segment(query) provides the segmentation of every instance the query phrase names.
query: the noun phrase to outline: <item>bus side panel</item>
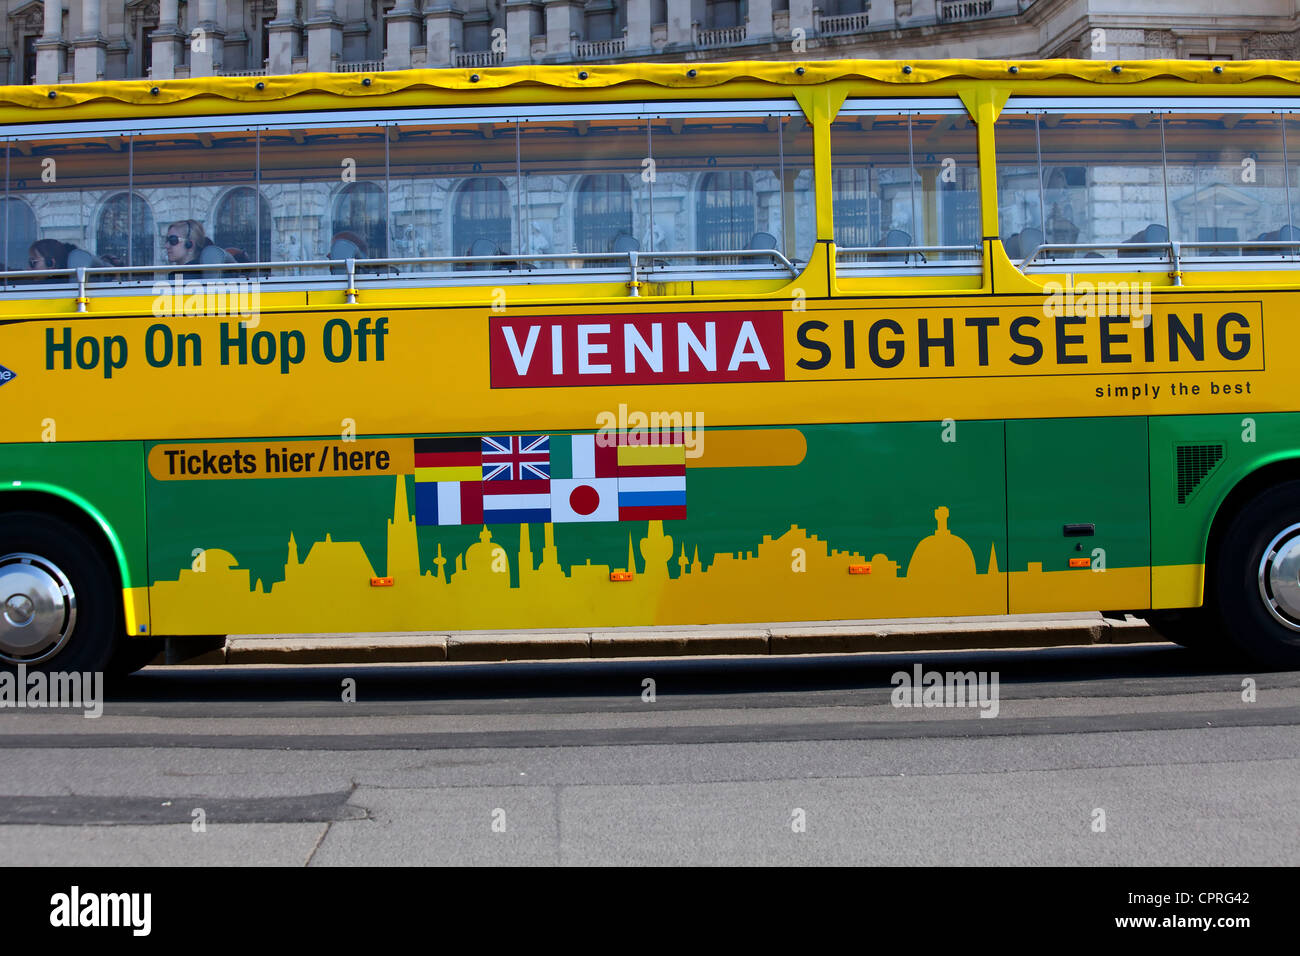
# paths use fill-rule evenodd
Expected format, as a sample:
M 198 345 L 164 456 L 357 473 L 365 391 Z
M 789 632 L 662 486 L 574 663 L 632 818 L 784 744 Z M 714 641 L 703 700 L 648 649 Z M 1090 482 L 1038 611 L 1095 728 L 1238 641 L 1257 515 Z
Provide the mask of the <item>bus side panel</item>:
M 546 452 L 551 504 L 546 514 L 467 520 L 470 498 L 489 495 L 488 480 L 467 480 L 458 458 L 445 474 L 413 468 L 416 438 L 280 439 L 195 443 L 184 446 L 187 475 L 178 474 L 181 445 L 150 446 L 147 486 L 156 627 L 170 633 L 254 633 L 595 627 L 988 614 L 1006 611 L 1003 424 L 999 422 L 856 424 L 701 431 L 686 438 L 696 455 L 684 458 L 686 518 L 619 512 L 624 498 L 606 499 L 609 479 L 591 480 L 592 492 L 574 495 L 586 436 L 549 435 Z M 335 474 L 337 455 L 385 449 L 385 469 Z M 437 483 L 455 480 L 460 517 L 438 511 Z M 483 435 L 462 436 L 459 455 L 481 443 Z M 613 520 L 574 520 L 582 510 Z M 236 454 L 243 474 L 231 478 Z
M 1237 484 L 1266 463 L 1300 458 L 1300 415 L 1292 413 L 1263 413 L 1248 415 L 1236 414 L 1151 417 L 1150 422 L 1151 460 L 1151 490 L 1154 564 L 1153 571 L 1152 608 L 1196 607 L 1202 603 L 1208 535 L 1220 505 Z
M 122 580 L 128 635 L 148 634 L 150 630 L 144 491 L 144 458 L 141 442 L 49 442 L 6 444 L 0 452 L 0 494 L 29 492 L 44 493 L 59 497 L 85 512 L 104 532 L 109 541 L 111 564 L 117 567 Z M 9 504 L 0 497 L 0 508 Z
M 1118 418 L 1020 420 L 1007 422 L 1010 560 L 1010 608 L 1013 613 L 1146 609 L 1150 596 L 1150 541 L 1146 418 Z

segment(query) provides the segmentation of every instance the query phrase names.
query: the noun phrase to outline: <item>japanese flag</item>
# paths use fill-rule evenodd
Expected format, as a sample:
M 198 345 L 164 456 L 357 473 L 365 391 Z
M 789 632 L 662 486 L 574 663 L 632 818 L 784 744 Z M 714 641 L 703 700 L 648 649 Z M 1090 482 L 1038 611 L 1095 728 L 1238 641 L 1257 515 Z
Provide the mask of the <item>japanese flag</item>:
M 556 523 L 571 522 L 619 521 L 617 478 L 572 478 L 568 479 L 551 479 L 551 520 Z

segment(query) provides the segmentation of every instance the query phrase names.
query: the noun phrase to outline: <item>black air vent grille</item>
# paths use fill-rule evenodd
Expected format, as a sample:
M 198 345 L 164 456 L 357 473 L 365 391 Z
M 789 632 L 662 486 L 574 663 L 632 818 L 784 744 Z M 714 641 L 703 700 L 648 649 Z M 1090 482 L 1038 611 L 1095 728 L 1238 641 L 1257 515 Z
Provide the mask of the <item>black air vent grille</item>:
M 1177 499 L 1179 504 L 1184 504 L 1204 479 L 1222 460 L 1224 452 L 1224 446 L 1220 444 L 1191 444 L 1176 446 L 1177 484 Z

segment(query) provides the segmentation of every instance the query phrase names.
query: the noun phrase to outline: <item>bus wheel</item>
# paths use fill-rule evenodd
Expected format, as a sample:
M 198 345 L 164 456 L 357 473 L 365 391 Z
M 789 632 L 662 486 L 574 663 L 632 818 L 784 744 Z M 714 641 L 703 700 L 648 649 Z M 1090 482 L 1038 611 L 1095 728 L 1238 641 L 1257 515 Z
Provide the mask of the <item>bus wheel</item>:
M 1215 561 L 1214 581 L 1218 605 L 1226 637 L 1257 662 L 1279 667 L 1300 667 L 1300 481 L 1290 481 L 1263 492 L 1239 513 L 1228 528 Z
M 1223 635 L 1217 616 L 1210 607 L 1151 611 L 1143 615 L 1148 623 L 1166 639 L 1183 647 L 1200 652 L 1218 653 L 1223 650 Z
M 22 664 L 31 670 L 103 672 L 113 653 L 120 617 L 114 576 L 98 547 L 76 527 L 50 515 L 32 512 L 17 512 L 0 515 L 0 667 L 11 670 Z

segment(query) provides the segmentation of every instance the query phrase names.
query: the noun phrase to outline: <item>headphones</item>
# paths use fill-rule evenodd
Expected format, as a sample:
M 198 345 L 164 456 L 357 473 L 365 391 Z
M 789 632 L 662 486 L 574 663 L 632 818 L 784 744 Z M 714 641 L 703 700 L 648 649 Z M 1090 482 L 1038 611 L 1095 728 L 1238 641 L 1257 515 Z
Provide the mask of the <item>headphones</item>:
M 192 228 L 191 224 L 192 220 L 185 220 L 186 230 L 186 238 L 184 244 L 185 249 L 189 250 L 193 248 L 193 243 L 191 238 Z

